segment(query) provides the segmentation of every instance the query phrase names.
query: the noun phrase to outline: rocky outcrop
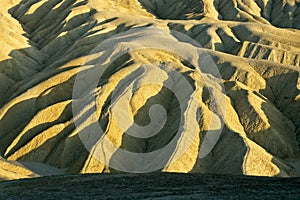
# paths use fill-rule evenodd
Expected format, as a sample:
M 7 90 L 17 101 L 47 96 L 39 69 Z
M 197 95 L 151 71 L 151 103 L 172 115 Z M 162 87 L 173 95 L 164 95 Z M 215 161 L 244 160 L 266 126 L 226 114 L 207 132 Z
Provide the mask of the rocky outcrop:
M 100 1 L 73 0 L 17 1 L 1 2 L 1 44 L 3 48 L 0 53 L 0 151 L 1 159 L 0 178 L 9 179 L 1 172 L 9 170 L 8 165 L 15 165 L 9 173 L 18 173 L 14 178 L 44 175 L 44 165 L 50 166 L 46 174 L 108 172 L 122 171 L 131 172 L 147 172 L 154 171 L 257 175 L 262 176 L 299 176 L 300 148 L 300 117 L 299 68 L 300 62 L 299 1 L 244 1 L 240 0 L 212 1 L 191 0 L 187 1 L 123 0 Z M 32 162 L 42 164 L 32 168 Z M 24 161 L 26 165 L 18 165 Z

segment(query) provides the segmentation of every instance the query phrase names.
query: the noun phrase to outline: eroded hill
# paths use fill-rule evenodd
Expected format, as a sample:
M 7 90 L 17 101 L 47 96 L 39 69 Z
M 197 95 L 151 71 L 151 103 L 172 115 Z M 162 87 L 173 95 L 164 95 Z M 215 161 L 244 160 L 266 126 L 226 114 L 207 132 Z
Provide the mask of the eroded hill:
M 299 80 L 300 52 L 300 0 L 257 0 L 253 1 L 237 0 L 210 1 L 192 0 L 82 0 L 5 0 L 0 3 L 1 38 L 0 67 L 0 174 L 3 179 L 60 174 L 125 171 L 130 172 L 147 172 L 154 171 L 257 175 L 262 176 L 299 176 L 300 152 L 300 84 Z

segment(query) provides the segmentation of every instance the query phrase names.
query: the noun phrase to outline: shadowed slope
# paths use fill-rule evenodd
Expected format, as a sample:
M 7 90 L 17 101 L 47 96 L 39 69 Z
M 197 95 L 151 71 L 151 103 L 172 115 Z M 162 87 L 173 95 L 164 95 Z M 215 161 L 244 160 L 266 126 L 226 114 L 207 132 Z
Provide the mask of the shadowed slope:
M 104 174 L 100 175 L 84 175 L 62 176 L 47 177 L 28 180 L 19 180 L 0 183 L 0 197 L 4 199 L 22 198 L 23 199 L 38 199 L 42 196 L 47 199 L 59 198 L 72 199 L 86 199 L 90 198 L 99 199 L 129 199 L 141 199 L 145 198 L 158 199 L 185 199 L 189 198 L 220 199 L 224 198 L 228 199 L 263 198 L 289 198 L 297 199 L 300 197 L 299 192 L 299 178 L 284 179 L 280 178 L 252 177 L 229 176 L 223 175 L 209 175 L 189 174 L 158 173 L 154 174 L 136 175 L 121 174 L 110 175 Z M 15 190 L 23 192 L 16 193 Z M 235 188 L 233 193 L 233 187 Z
M 170 172 L 190 172 L 271 176 L 298 176 L 300 157 L 300 116 L 298 111 L 300 107 L 299 88 L 300 42 L 298 1 L 263 1 L 195 1 L 116 0 L 108 1 L 51 0 L 45 1 L 29 0 L 7 5 L 1 11 L 0 25 L 5 30 L 3 34 L 5 51 L 1 51 L 0 72 L 0 154 L 3 158 L 1 169 L 7 169 L 7 162 L 15 161 L 17 176 L 2 179 L 44 175 L 43 171 L 31 171 L 30 161 L 50 165 L 49 174 L 66 173 L 111 172 L 116 165 L 119 171 L 134 171 L 138 162 L 121 159 L 123 150 L 133 153 L 151 153 L 171 144 L 171 151 L 149 164 L 148 169 L 157 164 L 164 164 L 158 170 Z M 98 124 L 117 150 L 103 143 L 91 142 L 95 152 L 100 152 L 101 159 L 87 150 L 81 138 L 100 138 L 100 134 L 92 129 Z M 92 75 L 73 95 L 77 75 L 89 73 L 92 69 Z M 154 129 L 151 125 L 151 108 L 159 103 L 166 112 L 155 116 Z M 117 52 L 140 44 L 140 49 L 130 51 L 116 59 Z M 103 57 L 108 62 L 113 61 L 99 77 Z M 221 133 L 217 142 L 209 150 L 210 139 L 217 133 Z M 196 41 L 187 40 L 171 30 L 185 34 Z M 179 52 L 187 53 L 186 59 L 175 51 L 178 46 L 182 47 Z M 211 63 L 215 63 L 219 75 L 209 68 Z M 166 47 L 160 49 L 148 48 L 157 43 Z M 184 94 L 184 103 L 178 100 L 176 93 Z M 185 82 L 190 83 L 191 91 L 181 85 Z M 153 32 L 138 32 L 150 28 L 155 28 Z M 202 158 L 201 148 L 209 149 Z M 75 105 L 79 105 L 77 114 L 71 107 Z M 30 163 L 20 167 L 16 161 Z M 148 129 L 157 134 L 145 135 Z M 173 74 L 179 74 L 180 78 L 174 78 Z M 163 116 L 168 117 L 164 125 Z M 80 102 L 87 102 L 80 108 Z M 107 46 L 99 49 L 99 44 Z M 147 68 L 148 64 L 156 67 Z M 288 27 L 296 29 L 277 28 Z M 190 62 L 197 58 L 197 62 Z M 189 140 L 183 139 L 190 136 Z

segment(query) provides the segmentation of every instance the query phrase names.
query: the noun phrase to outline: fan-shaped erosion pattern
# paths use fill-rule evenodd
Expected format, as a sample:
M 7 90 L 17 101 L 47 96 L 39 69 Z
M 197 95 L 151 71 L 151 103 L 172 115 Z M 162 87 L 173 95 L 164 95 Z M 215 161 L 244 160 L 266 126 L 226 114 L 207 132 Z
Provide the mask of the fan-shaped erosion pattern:
M 60 174 L 95 173 L 122 171 L 129 172 L 148 172 L 152 171 L 185 172 L 291 177 L 300 175 L 300 83 L 299 79 L 300 53 L 299 11 L 300 5 L 298 0 L 279 0 L 253 1 L 231 0 L 218 1 L 198 0 L 108 0 L 20 0 L 8 1 L 0 1 L 1 52 L 0 58 L 0 179 L 11 179 Z

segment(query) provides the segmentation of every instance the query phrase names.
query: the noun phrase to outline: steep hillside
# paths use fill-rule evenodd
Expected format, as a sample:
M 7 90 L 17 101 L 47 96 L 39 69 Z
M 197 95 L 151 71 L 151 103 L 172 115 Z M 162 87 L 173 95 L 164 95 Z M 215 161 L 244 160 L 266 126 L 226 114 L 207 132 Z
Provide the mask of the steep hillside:
M 186 172 L 289 177 L 300 176 L 300 0 L 213 0 L 62 0 L 5 0 L 0 2 L 1 49 L 0 56 L 0 179 L 9 179 L 57 174 L 96 173 L 121 171 L 138 173 L 158 171 L 171 172 Z

